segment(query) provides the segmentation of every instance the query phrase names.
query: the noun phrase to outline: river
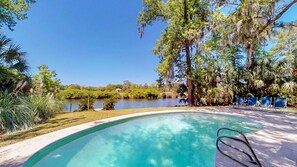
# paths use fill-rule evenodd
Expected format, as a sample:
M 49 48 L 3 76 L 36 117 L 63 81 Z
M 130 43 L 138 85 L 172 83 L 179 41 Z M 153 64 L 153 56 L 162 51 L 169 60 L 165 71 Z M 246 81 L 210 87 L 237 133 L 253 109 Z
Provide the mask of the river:
M 119 99 L 115 105 L 115 109 L 120 109 L 137 108 L 141 108 L 160 107 L 172 107 L 178 105 L 180 105 L 179 100 L 180 99 L 166 99 L 148 100 L 127 100 L 121 99 L 120 101 Z M 72 104 L 72 108 L 71 111 L 73 111 L 78 109 L 78 105 L 80 100 L 66 100 L 66 111 L 70 111 L 70 104 Z M 103 100 L 96 100 L 96 102 L 94 104 L 94 108 L 102 108 L 103 104 Z

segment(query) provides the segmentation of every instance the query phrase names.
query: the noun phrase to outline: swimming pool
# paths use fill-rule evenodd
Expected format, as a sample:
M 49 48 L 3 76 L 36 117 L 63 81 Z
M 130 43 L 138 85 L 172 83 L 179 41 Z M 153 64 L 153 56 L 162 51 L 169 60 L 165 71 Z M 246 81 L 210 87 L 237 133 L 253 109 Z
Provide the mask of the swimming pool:
M 214 165 L 216 149 L 215 144 L 216 134 L 216 130 L 222 127 L 227 127 L 237 129 L 245 133 L 251 133 L 257 131 L 263 127 L 261 125 L 251 120 L 232 116 L 192 112 L 182 113 L 158 114 L 126 119 L 101 125 L 75 134 L 58 141 L 46 147 L 34 155 L 26 162 L 24 166 L 34 166 L 39 167 L 51 166 L 60 167 L 69 166 L 73 167 L 90 166 L 111 167 L 116 166 L 125 167 L 142 166 L 140 167 L 168 166 L 172 167 L 185 166 L 200 166 L 209 167 Z

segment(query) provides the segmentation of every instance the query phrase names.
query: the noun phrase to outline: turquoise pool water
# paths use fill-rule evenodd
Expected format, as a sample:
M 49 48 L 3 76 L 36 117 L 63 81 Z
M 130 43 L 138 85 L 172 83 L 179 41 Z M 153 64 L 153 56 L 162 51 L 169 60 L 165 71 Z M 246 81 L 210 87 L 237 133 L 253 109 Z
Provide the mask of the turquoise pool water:
M 123 120 L 103 125 L 84 131 L 61 140 L 50 145 L 36 154 L 28 160 L 25 166 L 46 167 L 62 167 L 66 166 L 73 167 L 97 167 L 154 167 L 158 166 L 171 167 L 210 167 L 214 166 L 216 149 L 215 144 L 216 134 L 217 128 L 226 127 L 237 129 L 245 133 L 251 133 L 257 131 L 262 128 L 261 125 L 250 120 L 232 116 L 210 114 L 189 112 L 190 113 L 177 113 L 147 116 Z

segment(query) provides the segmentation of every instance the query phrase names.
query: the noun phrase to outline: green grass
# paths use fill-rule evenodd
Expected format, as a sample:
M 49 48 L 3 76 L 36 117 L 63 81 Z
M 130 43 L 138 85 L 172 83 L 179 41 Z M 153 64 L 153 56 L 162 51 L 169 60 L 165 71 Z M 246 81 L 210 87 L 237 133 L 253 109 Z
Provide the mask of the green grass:
M 163 107 L 161 108 L 150 108 L 132 109 L 128 109 L 108 111 L 102 111 L 98 112 L 90 111 L 82 112 L 64 113 L 58 114 L 53 118 L 46 121 L 28 130 L 21 131 L 9 134 L 6 134 L 0 135 L 0 147 L 18 142 L 51 132 L 77 125 L 102 119 L 118 116 L 123 115 L 135 113 L 146 112 L 166 110 L 174 110 L 185 109 L 185 110 L 189 109 L 189 110 L 194 108 L 186 107 Z

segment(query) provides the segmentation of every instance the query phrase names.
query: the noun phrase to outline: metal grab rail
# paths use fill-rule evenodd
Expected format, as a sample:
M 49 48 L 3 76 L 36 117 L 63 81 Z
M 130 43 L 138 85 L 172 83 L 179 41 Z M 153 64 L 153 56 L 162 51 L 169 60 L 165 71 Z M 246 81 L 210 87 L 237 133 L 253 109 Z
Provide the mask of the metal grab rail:
M 247 144 L 250 145 L 245 135 L 241 132 L 240 131 L 229 128 L 221 128 L 217 130 L 217 137 L 221 136 L 220 135 L 220 132 L 223 130 L 232 131 L 237 133 L 241 135 Z M 253 158 L 246 152 L 240 149 L 226 143 L 220 138 L 220 140 L 219 138 L 220 142 L 227 146 L 228 146 L 238 151 L 243 153 L 244 154 L 249 157 L 250 161 L 253 162 Z
M 232 131 L 237 133 L 241 135 L 248 144 L 249 144 L 249 143 L 245 135 L 241 132 L 240 131 L 229 128 L 221 128 L 217 130 L 217 137 L 219 137 L 219 133 L 223 130 Z
M 223 138 L 219 138 L 218 140 L 225 145 L 234 149 L 244 154 L 249 158 L 250 162 L 252 162 L 254 161 L 253 158 L 249 155 L 250 154 L 241 149 L 235 147 L 226 143 L 222 140 L 221 139 Z
M 262 167 L 262 166 L 256 155 L 247 139 L 243 133 L 237 130 L 232 129 L 228 128 L 221 128 L 217 131 L 217 135 L 216 146 L 219 152 L 225 156 L 242 165 L 243 166 L 247 167 L 249 166 L 240 161 L 227 154 L 221 150 L 219 146 L 219 142 L 220 142 L 225 145 L 246 155 L 249 158 L 249 162 L 260 167 Z M 222 139 L 225 139 L 223 138 L 228 139 L 242 143 L 249 148 L 249 149 L 252 154 L 253 155 L 251 155 L 243 150 L 240 149 L 235 147 L 235 146 L 225 143 Z M 224 136 L 220 136 L 219 132 L 223 130 L 226 130 L 235 132 L 239 134 L 243 137 L 244 140 L 241 139 L 236 137 Z

